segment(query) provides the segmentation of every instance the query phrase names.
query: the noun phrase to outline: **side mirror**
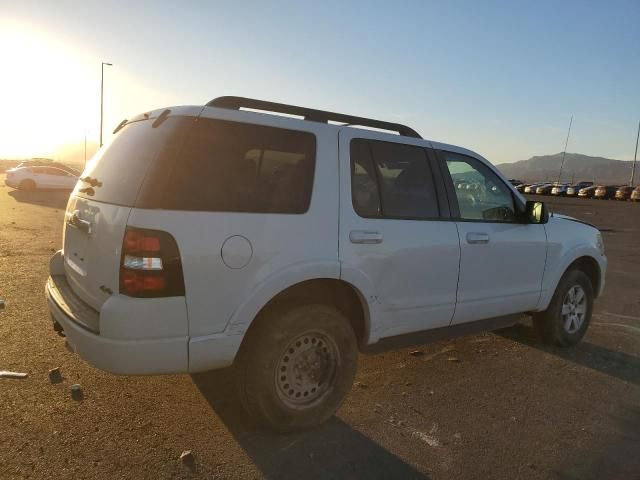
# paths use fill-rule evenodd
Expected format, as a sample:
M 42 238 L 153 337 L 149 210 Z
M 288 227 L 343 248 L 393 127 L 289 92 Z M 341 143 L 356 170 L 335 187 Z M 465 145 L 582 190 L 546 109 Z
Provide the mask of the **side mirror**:
M 549 216 L 549 212 L 544 202 L 534 201 L 527 201 L 525 209 L 525 218 L 528 223 L 533 224 L 544 224 L 548 222 Z

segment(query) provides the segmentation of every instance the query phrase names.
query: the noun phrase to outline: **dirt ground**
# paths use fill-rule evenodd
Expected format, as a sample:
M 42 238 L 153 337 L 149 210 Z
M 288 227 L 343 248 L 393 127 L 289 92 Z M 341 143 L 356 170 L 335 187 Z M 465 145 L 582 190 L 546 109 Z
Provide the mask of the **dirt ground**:
M 545 197 L 553 210 L 586 220 L 603 229 L 609 264 L 605 294 L 597 302 L 591 328 L 582 343 L 574 349 L 541 347 L 527 322 L 505 330 L 424 346 L 422 356 L 410 356 L 411 348 L 361 358 L 356 384 L 337 416 L 320 429 L 296 435 L 276 435 L 259 429 L 244 416 L 230 390 L 231 370 L 191 376 L 122 377 L 96 370 L 65 349 L 64 340 L 51 329 L 44 294 L 49 258 L 60 246 L 66 194 L 17 192 L 6 187 L 0 174 L 0 297 L 7 301 L 6 311 L 0 314 L 0 369 L 29 373 L 26 379 L 0 379 L 0 478 L 212 478 L 325 479 L 336 478 L 503 479 L 640 479 L 640 204 Z M 185 467 L 178 458 L 183 450 L 193 451 L 195 467 Z M 69 388 L 74 382 L 83 385 L 84 400 L 72 400 Z M 60 366 L 63 382 L 50 384 L 48 370 Z

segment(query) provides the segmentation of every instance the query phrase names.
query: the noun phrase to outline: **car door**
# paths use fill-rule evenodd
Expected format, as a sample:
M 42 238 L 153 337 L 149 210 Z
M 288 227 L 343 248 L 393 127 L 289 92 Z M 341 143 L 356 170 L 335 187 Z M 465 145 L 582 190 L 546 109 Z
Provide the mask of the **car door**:
M 368 292 L 369 309 L 375 312 L 371 317 L 371 338 L 379 338 L 449 325 L 454 311 L 460 250 L 455 223 L 450 221 L 446 195 L 442 183 L 437 181 L 439 174 L 435 160 L 429 152 L 428 142 L 377 132 L 343 128 L 339 132 L 340 164 L 340 233 L 339 254 L 341 262 L 341 278 Z
M 45 167 L 47 181 L 50 188 L 59 189 L 66 188 L 70 188 L 68 184 L 68 177 L 66 172 L 60 169 L 52 167 Z
M 35 167 L 31 167 L 31 171 L 33 172 L 33 180 L 35 181 L 37 188 L 45 188 L 43 189 L 51 188 L 51 176 L 47 173 L 48 167 L 37 166 Z
M 523 223 L 519 213 L 524 205 L 517 205 L 514 193 L 491 167 L 479 159 L 455 152 L 441 150 L 437 153 L 441 161 L 441 168 L 447 177 L 452 213 L 455 217 L 460 239 L 461 256 L 456 308 L 452 323 L 455 324 L 533 310 L 538 304 L 545 265 L 547 244 L 544 225 Z M 462 189 L 456 186 L 466 181 L 466 188 Z

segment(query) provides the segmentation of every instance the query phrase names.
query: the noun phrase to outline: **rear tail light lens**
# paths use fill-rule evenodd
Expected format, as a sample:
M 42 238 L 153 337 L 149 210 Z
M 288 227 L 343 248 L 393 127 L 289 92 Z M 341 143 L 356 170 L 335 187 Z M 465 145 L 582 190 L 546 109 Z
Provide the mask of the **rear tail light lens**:
M 134 297 L 161 297 L 184 296 L 184 282 L 180 254 L 174 238 L 168 233 L 164 231 L 127 227 L 123 240 L 120 270 L 120 293 L 126 295 Z

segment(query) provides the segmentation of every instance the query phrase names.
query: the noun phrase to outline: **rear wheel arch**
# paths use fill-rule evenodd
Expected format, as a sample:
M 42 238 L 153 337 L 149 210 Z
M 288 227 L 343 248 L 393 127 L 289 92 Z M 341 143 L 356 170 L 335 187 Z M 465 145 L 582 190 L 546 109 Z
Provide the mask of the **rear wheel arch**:
M 370 327 L 368 306 L 361 292 L 353 285 L 343 280 L 328 278 L 318 278 L 299 282 L 289 286 L 272 297 L 259 311 L 245 332 L 246 339 L 247 333 L 266 317 L 263 312 L 287 305 L 320 304 L 333 306 L 347 318 L 354 332 L 359 345 L 367 343 Z

